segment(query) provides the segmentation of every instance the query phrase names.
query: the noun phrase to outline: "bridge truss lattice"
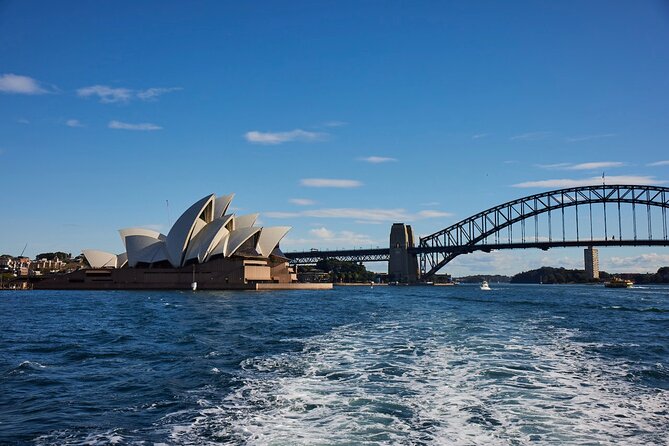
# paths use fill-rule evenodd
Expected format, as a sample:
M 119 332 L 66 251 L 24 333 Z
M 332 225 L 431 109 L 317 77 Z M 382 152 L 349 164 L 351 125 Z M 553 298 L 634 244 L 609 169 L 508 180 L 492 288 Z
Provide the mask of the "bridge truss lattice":
M 555 246 L 580 246 L 669 245 L 667 218 L 667 209 L 669 205 L 669 188 L 643 185 L 599 185 L 569 188 L 540 193 L 504 203 L 478 213 L 433 234 L 420 238 L 419 246 L 414 251 L 420 256 L 421 278 L 428 278 L 460 254 L 483 250 L 535 247 L 545 249 Z M 659 214 L 652 215 L 652 208 L 660 208 Z M 658 233 L 654 237 L 653 228 L 654 224 Z M 570 208 L 574 210 L 567 215 Z

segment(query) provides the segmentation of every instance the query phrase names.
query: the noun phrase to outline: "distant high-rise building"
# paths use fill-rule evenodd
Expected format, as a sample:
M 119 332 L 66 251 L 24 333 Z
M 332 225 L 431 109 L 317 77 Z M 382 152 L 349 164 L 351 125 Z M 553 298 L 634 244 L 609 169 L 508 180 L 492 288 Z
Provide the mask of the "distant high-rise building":
M 587 276 L 589 280 L 599 279 L 599 269 L 598 250 L 592 247 L 589 247 L 584 250 L 584 255 L 585 271 Z

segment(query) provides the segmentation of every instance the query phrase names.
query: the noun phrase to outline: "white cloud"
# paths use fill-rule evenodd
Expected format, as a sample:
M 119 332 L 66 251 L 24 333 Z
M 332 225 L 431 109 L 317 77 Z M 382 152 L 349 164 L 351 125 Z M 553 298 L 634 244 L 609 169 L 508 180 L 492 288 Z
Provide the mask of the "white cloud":
M 26 125 L 30 124 L 30 121 L 28 119 L 22 118 L 17 120 L 18 123 Z
M 309 233 L 321 239 L 330 239 L 334 238 L 335 235 L 333 231 L 329 230 L 324 227 L 320 227 L 322 228 L 313 229 L 309 231 Z
M 161 88 L 149 88 L 145 90 L 136 90 L 125 88 L 115 88 L 103 85 L 93 85 L 95 86 L 84 87 L 77 90 L 77 94 L 81 97 L 97 96 L 101 103 L 115 103 L 119 102 L 126 103 L 133 99 L 138 99 L 144 101 L 156 100 L 161 95 L 171 92 L 183 89 L 179 87 Z
M 540 164 L 536 166 L 542 168 L 547 169 L 564 169 L 572 165 L 571 163 L 554 163 L 552 164 Z
M 370 163 L 376 164 L 390 162 L 395 162 L 398 160 L 390 157 L 370 156 L 369 157 L 359 158 L 359 160 L 364 161 Z
M 281 243 L 282 247 L 290 247 L 293 249 L 305 249 L 317 247 L 321 249 L 334 249 L 339 248 L 350 249 L 357 246 L 375 246 L 379 243 L 367 235 L 357 233 L 350 231 L 332 231 L 324 227 L 320 227 L 309 231 L 310 238 L 292 238 L 288 236 L 283 239 Z
M 361 182 L 356 180 L 342 179 L 335 179 L 313 178 L 308 179 L 302 179 L 299 183 L 303 186 L 324 188 L 322 187 L 337 188 L 354 188 L 362 186 L 364 184 Z
M 647 165 L 653 167 L 660 166 L 665 166 L 669 165 L 669 160 L 661 160 L 663 161 L 652 162 L 654 163 L 650 163 Z
M 564 139 L 568 142 L 578 142 L 590 140 L 597 139 L 607 138 L 617 136 L 616 134 L 612 133 L 608 133 L 606 134 L 600 134 L 586 135 L 575 137 L 566 138 Z
M 182 90 L 182 87 L 172 87 L 168 88 L 150 88 L 145 90 L 141 90 L 136 93 L 136 97 L 144 101 L 148 101 L 157 99 L 161 95 L 172 92 Z
M 66 121 L 66 125 L 70 127 L 83 127 L 83 125 L 79 120 L 75 119 L 70 119 Z
M 483 138 L 488 136 L 488 134 L 486 133 L 482 133 L 480 134 L 476 134 L 472 136 L 472 139 L 478 139 Z
M 300 129 L 295 129 L 295 130 L 284 132 L 269 132 L 249 131 L 244 136 L 247 141 L 256 144 L 275 145 L 293 141 L 310 142 L 321 141 L 327 138 L 328 134 L 326 133 L 305 131 Z
M 39 82 L 32 78 L 24 76 L 9 73 L 0 76 L 0 92 L 12 94 L 25 94 L 32 95 L 49 93 L 49 91 L 41 86 Z
M 422 210 L 417 213 L 418 218 L 433 218 L 450 217 L 454 214 L 447 212 L 432 210 Z
M 425 210 L 414 213 L 410 213 L 403 209 L 387 209 L 341 208 L 325 208 L 321 209 L 306 210 L 298 212 L 264 212 L 263 215 L 275 218 L 295 218 L 299 217 L 322 218 L 336 218 L 368 223 L 384 222 L 412 221 L 433 218 L 440 218 L 453 216 L 451 213 L 433 210 Z
M 544 139 L 550 135 L 552 132 L 542 131 L 540 132 L 530 132 L 517 135 L 510 138 L 511 140 L 532 141 Z
M 93 85 L 95 86 L 84 87 L 77 90 L 77 94 L 81 97 L 98 96 L 101 103 L 129 102 L 133 95 L 132 90 L 125 88 L 114 88 L 102 85 Z
M 307 206 L 314 205 L 316 202 L 312 200 L 308 199 L 298 198 L 293 198 L 289 200 L 289 202 L 300 206 Z
M 600 269 L 610 273 L 629 272 L 647 273 L 645 272 L 655 273 L 659 267 L 669 265 L 669 255 L 665 254 L 651 253 L 628 257 L 616 257 L 604 258 L 600 257 Z
M 512 187 L 523 188 L 561 188 L 576 187 L 602 184 L 602 178 L 598 176 L 596 177 L 577 179 L 555 179 L 532 181 L 518 183 L 512 185 Z M 606 176 L 605 179 L 606 184 L 637 184 L 641 185 L 648 184 L 663 184 L 668 182 L 663 180 L 658 180 L 654 177 L 650 176 Z
M 160 130 L 163 128 L 155 124 L 149 123 L 130 124 L 114 120 L 109 122 L 108 127 L 112 129 L 134 130 L 137 131 L 151 131 Z
M 573 256 L 565 255 L 557 250 L 552 250 L 547 253 L 539 250 L 500 250 L 487 253 L 479 251 L 469 254 L 457 256 L 454 260 L 444 267 L 441 272 L 448 272 L 457 277 L 476 274 L 499 274 L 511 276 L 521 272 L 535 269 L 544 266 L 562 267 L 573 269 L 583 269 L 582 250 Z
M 343 121 L 333 120 L 332 121 L 328 121 L 324 123 L 323 122 L 323 126 L 328 127 L 339 127 L 343 126 L 348 125 L 348 123 Z
M 593 162 L 583 163 L 572 165 L 566 168 L 569 170 L 596 170 L 606 168 L 614 168 L 621 167 L 625 166 L 625 163 L 621 162 L 607 161 L 602 162 Z
M 602 161 L 600 162 L 591 162 L 574 164 L 572 163 L 561 163 L 538 165 L 538 167 L 549 169 L 572 170 L 597 170 L 607 168 L 613 168 L 622 167 L 626 165 L 626 164 L 622 162 L 612 161 Z

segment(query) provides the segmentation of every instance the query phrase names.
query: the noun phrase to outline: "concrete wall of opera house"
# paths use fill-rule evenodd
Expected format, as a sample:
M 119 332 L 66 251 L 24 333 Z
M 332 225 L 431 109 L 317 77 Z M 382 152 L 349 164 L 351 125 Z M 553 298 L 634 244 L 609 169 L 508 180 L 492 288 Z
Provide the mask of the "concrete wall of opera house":
M 333 284 L 303 284 L 294 282 L 294 276 L 283 262 L 273 264 L 265 260 L 227 259 L 215 259 L 202 264 L 196 264 L 179 268 L 98 268 L 84 269 L 67 274 L 48 277 L 34 284 L 34 289 L 58 289 L 137 290 L 141 289 L 166 290 L 173 290 L 177 289 L 190 290 L 192 281 L 196 281 L 198 290 L 246 290 L 307 289 L 331 289 Z

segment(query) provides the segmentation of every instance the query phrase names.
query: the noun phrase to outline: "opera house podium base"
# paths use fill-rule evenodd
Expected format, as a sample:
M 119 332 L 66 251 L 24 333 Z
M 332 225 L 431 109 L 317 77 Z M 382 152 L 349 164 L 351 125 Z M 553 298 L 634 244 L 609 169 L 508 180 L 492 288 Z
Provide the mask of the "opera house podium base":
M 103 290 L 190 290 L 192 282 L 197 282 L 197 290 L 272 290 L 295 289 L 331 289 L 333 284 L 309 283 L 299 283 L 295 281 L 295 275 L 285 262 L 273 263 L 267 259 L 240 259 L 222 258 L 212 260 L 206 263 L 186 266 L 179 268 L 93 268 L 79 270 L 71 273 L 48 276 L 34 283 L 34 289 Z

